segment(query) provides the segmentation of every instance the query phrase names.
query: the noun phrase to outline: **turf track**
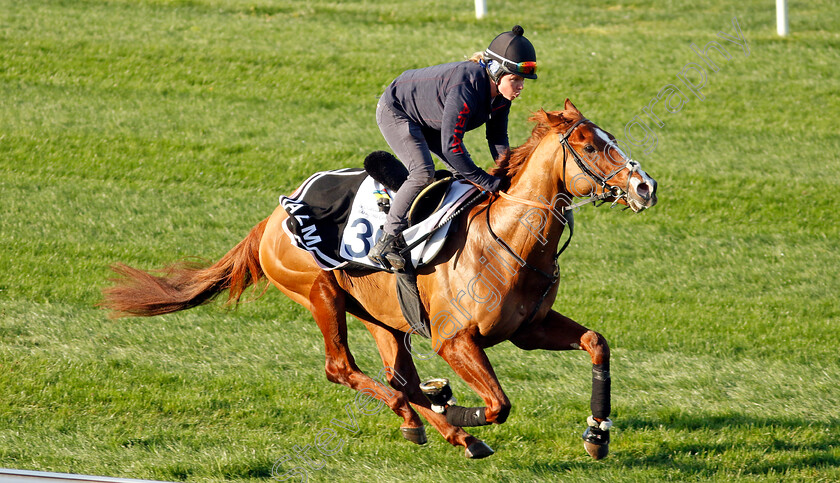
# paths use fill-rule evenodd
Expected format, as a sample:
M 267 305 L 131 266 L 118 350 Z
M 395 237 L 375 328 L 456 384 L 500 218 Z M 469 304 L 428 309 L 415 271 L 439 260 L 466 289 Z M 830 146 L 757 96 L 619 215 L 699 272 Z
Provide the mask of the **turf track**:
M 354 400 L 354 392 L 324 380 L 321 336 L 309 315 L 275 291 L 232 312 L 215 305 L 156 319 L 109 320 L 95 305 L 114 261 L 152 269 L 185 256 L 220 257 L 275 207 L 278 194 L 289 192 L 315 170 L 359 166 L 366 152 L 386 147 L 374 123 L 376 96 L 401 70 L 459 59 L 485 47 L 495 34 L 520 22 L 539 52 L 540 76 L 514 105 L 510 130 L 513 145 L 526 140 L 529 111 L 559 108 L 569 96 L 586 115 L 617 135 L 690 62 L 700 62 L 689 45 L 721 41 L 733 56 L 707 77 L 703 102 L 691 95 L 679 113 L 662 113 L 655 151 L 633 153 L 660 183 L 660 205 L 641 215 L 588 207 L 576 217 L 576 239 L 562 259 L 563 284 L 554 307 L 604 334 L 613 345 L 614 441 L 609 460 L 589 461 L 578 438 L 588 413 L 589 363 L 584 353 L 525 353 L 505 343 L 488 351 L 515 409 L 506 425 L 473 430 L 498 452 L 491 458 L 474 463 L 433 433 L 424 448 L 403 441 L 392 413 L 358 417 L 359 431 L 310 478 L 315 481 L 653 481 L 835 481 L 840 479 L 840 360 L 836 348 L 840 333 L 839 229 L 840 9 L 834 1 L 790 2 L 791 37 L 777 38 L 772 1 L 490 2 L 490 18 L 476 22 L 469 1 L 92 1 L 0 1 L 0 467 L 170 480 L 256 481 L 270 477 L 273 462 L 307 444 Z M 364 327 L 351 319 L 350 336 L 356 358 L 367 372 L 378 372 L 379 358 Z M 716 34 L 731 32 L 735 16 L 748 44 L 749 56 Z M 421 375 L 454 377 L 441 360 L 418 362 Z M 481 133 L 465 138 L 480 165 L 490 166 Z M 479 405 L 478 398 L 459 380 L 454 391 L 466 405 Z

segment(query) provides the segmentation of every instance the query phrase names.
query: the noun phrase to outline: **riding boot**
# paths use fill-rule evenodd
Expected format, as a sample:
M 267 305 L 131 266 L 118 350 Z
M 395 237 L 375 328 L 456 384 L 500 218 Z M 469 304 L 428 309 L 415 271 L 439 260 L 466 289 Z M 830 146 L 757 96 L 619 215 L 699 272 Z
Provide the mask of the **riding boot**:
M 384 266 L 389 266 L 394 269 L 401 270 L 405 267 L 405 261 L 400 254 L 400 250 L 404 245 L 401 235 L 392 235 L 385 232 L 371 249 L 368 256 L 371 260 Z

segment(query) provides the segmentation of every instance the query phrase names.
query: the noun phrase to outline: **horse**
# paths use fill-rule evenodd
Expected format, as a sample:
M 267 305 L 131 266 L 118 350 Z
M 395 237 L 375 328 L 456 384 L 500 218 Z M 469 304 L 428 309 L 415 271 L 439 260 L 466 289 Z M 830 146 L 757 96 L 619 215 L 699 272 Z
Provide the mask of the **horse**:
M 120 264 L 113 265 L 113 285 L 103 290 L 102 306 L 111 310 L 111 316 L 154 316 L 199 306 L 228 291 L 228 303 L 236 305 L 247 287 L 265 279 L 298 304 L 309 310 L 324 338 L 326 379 L 365 393 L 374 403 L 386 405 L 403 420 L 400 429 L 405 438 L 420 445 L 427 441 L 422 415 L 452 446 L 463 446 L 468 458 L 482 458 L 494 453 L 487 444 L 465 431 L 463 427 L 505 423 L 512 407 L 484 350 L 505 340 L 524 350 L 584 350 L 590 355 L 593 370 L 591 408 L 584 437 L 585 450 L 596 460 L 608 455 L 610 419 L 610 351 L 605 337 L 552 309 L 559 281 L 558 248 L 564 232 L 573 230 L 573 197 L 616 203 L 638 213 L 657 204 L 656 181 L 618 147 L 617 140 L 585 117 L 567 98 L 563 111 L 538 111 L 529 120 L 536 123 L 527 142 L 500 157 L 491 173 L 503 178 L 502 190 L 478 202 L 459 218 L 442 248 L 429 264 L 416 270 L 416 280 L 434 351 L 482 398 L 485 407 L 467 408 L 445 403 L 434 404 L 424 392 L 412 357 L 418 355 L 409 338 L 413 331 L 399 308 L 393 272 L 351 269 L 322 270 L 310 254 L 292 245 L 282 226 L 289 214 L 280 206 L 251 230 L 247 237 L 214 264 L 203 267 L 178 263 L 152 273 Z M 347 344 L 347 313 L 359 319 L 375 339 L 389 388 L 360 371 Z

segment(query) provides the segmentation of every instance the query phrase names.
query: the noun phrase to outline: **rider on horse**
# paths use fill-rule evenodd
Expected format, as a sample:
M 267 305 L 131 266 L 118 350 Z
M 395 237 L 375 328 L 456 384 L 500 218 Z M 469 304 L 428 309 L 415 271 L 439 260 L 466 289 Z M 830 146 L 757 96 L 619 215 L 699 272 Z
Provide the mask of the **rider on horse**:
M 518 97 L 524 87 L 524 78 L 536 79 L 536 54 L 531 42 L 523 36 L 524 30 L 518 25 L 511 30 L 498 35 L 483 53 L 477 53 L 468 61 L 450 63 L 404 72 L 387 87 L 377 106 L 377 123 L 385 139 L 397 157 L 407 167 L 409 175 L 395 195 L 381 236 L 368 255 L 372 260 L 398 270 L 403 269 L 406 263 L 400 253 L 403 243 L 400 234 L 408 226 L 407 215 L 414 198 L 434 179 L 435 168 L 431 153 L 435 153 L 452 171 L 488 192 L 498 191 L 501 180 L 475 165 L 463 143 L 463 134 L 486 123 L 486 134 L 491 154 L 495 160 L 509 148 L 507 129 L 511 101 Z

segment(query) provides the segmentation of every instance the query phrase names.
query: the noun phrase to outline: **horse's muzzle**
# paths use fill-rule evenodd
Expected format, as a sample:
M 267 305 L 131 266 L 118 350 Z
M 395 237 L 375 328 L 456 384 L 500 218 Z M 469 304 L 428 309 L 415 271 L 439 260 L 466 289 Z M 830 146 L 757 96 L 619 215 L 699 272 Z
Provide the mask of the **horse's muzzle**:
M 639 177 L 632 178 L 630 182 L 630 189 L 627 200 L 628 204 L 633 211 L 637 213 L 653 206 L 657 203 L 657 182 L 642 171 Z

